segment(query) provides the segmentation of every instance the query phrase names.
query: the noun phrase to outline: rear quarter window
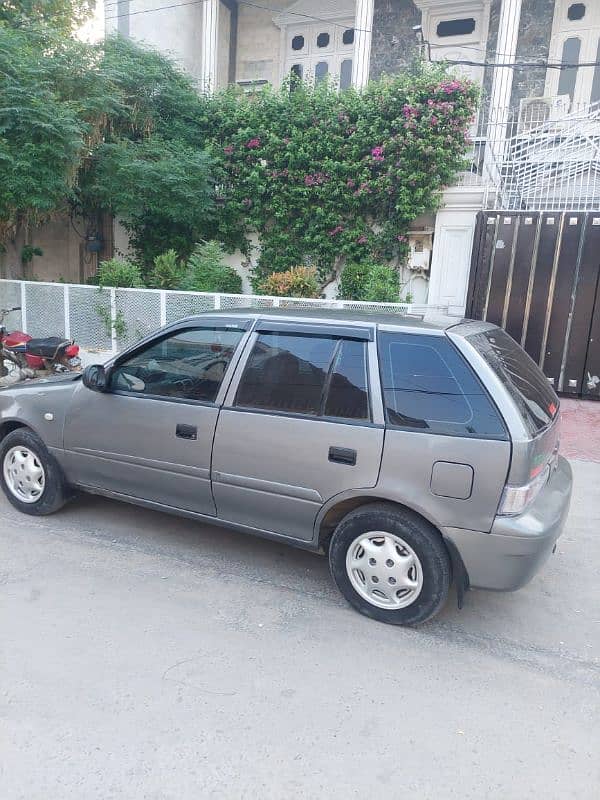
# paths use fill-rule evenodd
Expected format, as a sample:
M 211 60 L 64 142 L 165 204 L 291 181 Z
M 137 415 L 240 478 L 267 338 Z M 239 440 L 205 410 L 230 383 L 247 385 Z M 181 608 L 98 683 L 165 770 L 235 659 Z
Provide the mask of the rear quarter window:
M 496 328 L 470 335 L 466 337 L 493 370 L 504 386 L 518 408 L 521 417 L 531 435 L 535 436 L 552 422 L 558 413 L 559 401 L 543 372 L 524 350 L 502 329 Z
M 378 338 L 384 406 L 388 424 L 397 427 L 438 434 L 495 439 L 507 439 L 506 430 L 498 412 L 484 389 L 462 356 L 445 336 L 380 332 Z

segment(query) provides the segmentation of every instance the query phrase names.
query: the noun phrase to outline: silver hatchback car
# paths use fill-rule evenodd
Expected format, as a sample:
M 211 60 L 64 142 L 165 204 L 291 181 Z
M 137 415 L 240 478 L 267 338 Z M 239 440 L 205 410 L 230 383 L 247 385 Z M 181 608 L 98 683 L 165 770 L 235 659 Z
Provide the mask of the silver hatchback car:
M 559 455 L 559 401 L 539 368 L 504 331 L 487 323 L 334 312 L 236 310 L 194 316 L 162 329 L 102 366 L 90 366 L 82 374 L 29 382 L 0 391 L 0 480 L 9 502 L 25 513 L 40 515 L 57 511 L 77 489 L 228 526 L 327 554 L 334 580 L 345 598 L 364 615 L 392 624 L 424 623 L 442 608 L 454 579 L 460 603 L 468 587 L 513 591 L 526 583 L 554 548 L 568 512 L 573 477 L 567 461 Z

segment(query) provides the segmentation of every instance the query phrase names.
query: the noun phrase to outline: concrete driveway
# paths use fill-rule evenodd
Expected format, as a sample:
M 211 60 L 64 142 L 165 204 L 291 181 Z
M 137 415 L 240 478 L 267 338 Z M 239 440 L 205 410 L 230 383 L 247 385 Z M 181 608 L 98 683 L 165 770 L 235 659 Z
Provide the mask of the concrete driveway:
M 576 492 L 568 526 L 553 559 L 530 585 L 516 594 L 470 593 L 462 613 L 451 602 L 440 617 L 418 630 L 397 629 L 361 618 L 336 593 L 323 558 L 264 541 L 95 498 L 82 498 L 52 518 L 23 517 L 0 499 L 0 786 L 3 800 L 136 800 L 344 798 L 515 798 L 596 798 L 600 797 L 600 464 L 575 462 Z

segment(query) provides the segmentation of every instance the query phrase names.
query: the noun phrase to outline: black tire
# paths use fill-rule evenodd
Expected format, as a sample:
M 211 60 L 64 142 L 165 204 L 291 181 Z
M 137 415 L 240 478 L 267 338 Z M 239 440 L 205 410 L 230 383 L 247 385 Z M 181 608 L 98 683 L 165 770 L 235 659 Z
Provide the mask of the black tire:
M 27 428 L 19 428 L 6 435 L 0 443 L 0 484 L 5 495 L 11 504 L 20 511 L 29 515 L 40 516 L 52 514 L 61 508 L 69 498 L 69 494 L 61 467 L 38 436 Z M 34 453 L 44 471 L 44 487 L 39 499 L 32 503 L 24 502 L 14 495 L 6 484 L 4 473 L 4 464 L 7 453 L 16 446 L 22 446 Z
M 450 556 L 439 532 L 425 520 L 410 510 L 383 503 L 376 503 L 360 507 L 346 516 L 337 526 L 330 541 L 329 552 L 330 569 L 335 582 L 342 594 L 354 608 L 364 615 L 389 624 L 415 626 L 423 623 L 439 612 L 447 599 L 452 577 Z M 346 568 L 346 558 L 350 547 L 360 535 L 371 531 L 382 531 L 400 537 L 414 552 L 419 559 L 422 575 L 422 585 L 419 593 L 411 603 L 404 608 L 390 609 L 382 608 L 370 602 L 355 589 Z

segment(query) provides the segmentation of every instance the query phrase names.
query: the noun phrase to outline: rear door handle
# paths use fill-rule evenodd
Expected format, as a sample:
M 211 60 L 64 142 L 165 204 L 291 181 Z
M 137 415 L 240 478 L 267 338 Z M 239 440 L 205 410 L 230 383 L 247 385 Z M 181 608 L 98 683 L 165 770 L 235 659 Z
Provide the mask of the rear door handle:
M 197 440 L 197 429 L 195 426 L 183 424 L 176 424 L 176 437 L 188 440 Z
M 353 466 L 356 465 L 357 455 L 356 450 L 347 448 L 330 446 L 328 457 L 329 461 Z

